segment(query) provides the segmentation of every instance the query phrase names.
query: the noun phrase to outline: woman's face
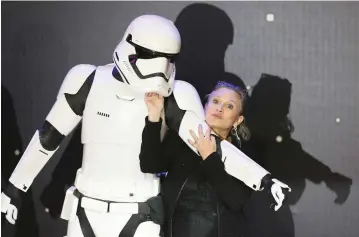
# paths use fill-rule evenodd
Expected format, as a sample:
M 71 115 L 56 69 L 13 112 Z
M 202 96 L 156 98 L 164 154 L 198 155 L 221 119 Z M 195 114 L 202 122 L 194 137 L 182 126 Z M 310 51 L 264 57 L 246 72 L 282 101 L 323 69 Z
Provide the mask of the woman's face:
M 243 120 L 243 116 L 239 116 L 242 110 L 242 102 L 239 94 L 234 91 L 230 89 L 224 88 L 220 88 L 210 93 L 208 101 L 205 107 L 205 115 L 206 121 L 211 128 L 215 130 L 229 130 L 233 127 L 238 126 Z

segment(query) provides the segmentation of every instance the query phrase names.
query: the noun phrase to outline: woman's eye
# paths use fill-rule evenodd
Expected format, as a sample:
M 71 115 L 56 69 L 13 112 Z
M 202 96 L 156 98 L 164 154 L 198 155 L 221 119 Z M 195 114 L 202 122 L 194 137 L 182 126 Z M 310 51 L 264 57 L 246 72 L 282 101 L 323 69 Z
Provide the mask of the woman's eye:
M 218 100 L 217 99 L 213 99 L 213 103 L 216 104 L 218 103 Z
M 228 103 L 227 108 L 232 109 L 233 109 L 233 105 L 232 104 L 229 104 Z

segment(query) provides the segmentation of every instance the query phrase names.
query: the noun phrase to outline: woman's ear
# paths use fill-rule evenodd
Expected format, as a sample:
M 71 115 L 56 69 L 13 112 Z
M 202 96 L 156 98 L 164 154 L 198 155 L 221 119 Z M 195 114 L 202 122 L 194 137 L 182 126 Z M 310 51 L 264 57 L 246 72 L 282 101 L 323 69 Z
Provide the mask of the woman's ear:
M 240 125 L 244 120 L 244 116 L 240 115 L 234 124 L 234 127 L 236 127 Z

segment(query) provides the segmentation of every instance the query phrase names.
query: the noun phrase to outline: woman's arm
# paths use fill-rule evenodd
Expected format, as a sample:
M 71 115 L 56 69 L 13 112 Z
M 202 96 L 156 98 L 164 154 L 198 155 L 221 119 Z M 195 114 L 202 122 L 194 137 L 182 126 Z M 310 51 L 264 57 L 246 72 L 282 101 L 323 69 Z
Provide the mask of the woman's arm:
M 169 146 L 166 138 L 161 144 L 161 133 L 162 121 L 161 114 L 163 110 L 164 104 L 164 98 L 156 93 L 146 93 L 144 99 L 146 105 L 148 110 L 148 115 L 145 119 L 145 126 L 142 135 L 141 151 L 139 156 L 140 160 L 140 167 L 142 172 L 147 173 L 157 173 L 164 172 L 168 171 L 170 152 Z M 167 135 L 171 131 L 167 131 Z
M 145 126 L 142 135 L 142 141 L 140 155 L 139 154 L 140 162 L 140 167 L 142 172 L 147 173 L 153 173 L 166 172 L 168 168 L 169 162 L 168 156 L 168 152 L 166 148 L 166 138 L 162 144 L 161 142 L 160 135 L 162 123 L 162 118 L 157 122 L 153 122 L 149 121 L 148 117 L 146 117 L 145 122 Z

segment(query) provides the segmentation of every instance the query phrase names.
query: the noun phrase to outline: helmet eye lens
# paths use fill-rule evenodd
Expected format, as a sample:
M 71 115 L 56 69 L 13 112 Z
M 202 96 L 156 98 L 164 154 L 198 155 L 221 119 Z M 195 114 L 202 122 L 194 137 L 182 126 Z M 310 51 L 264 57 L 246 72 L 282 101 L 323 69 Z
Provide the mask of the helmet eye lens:
M 132 36 L 133 35 L 129 34 L 126 40 L 128 43 L 135 47 L 137 59 L 151 59 L 159 57 L 164 57 L 168 59 L 171 63 L 174 63 L 178 55 L 179 54 L 170 54 L 158 52 L 145 48 L 136 44 L 132 42 Z
M 148 50 L 146 50 L 143 48 L 139 47 L 135 47 L 137 57 L 143 59 L 150 59 L 158 57 L 155 54 Z

